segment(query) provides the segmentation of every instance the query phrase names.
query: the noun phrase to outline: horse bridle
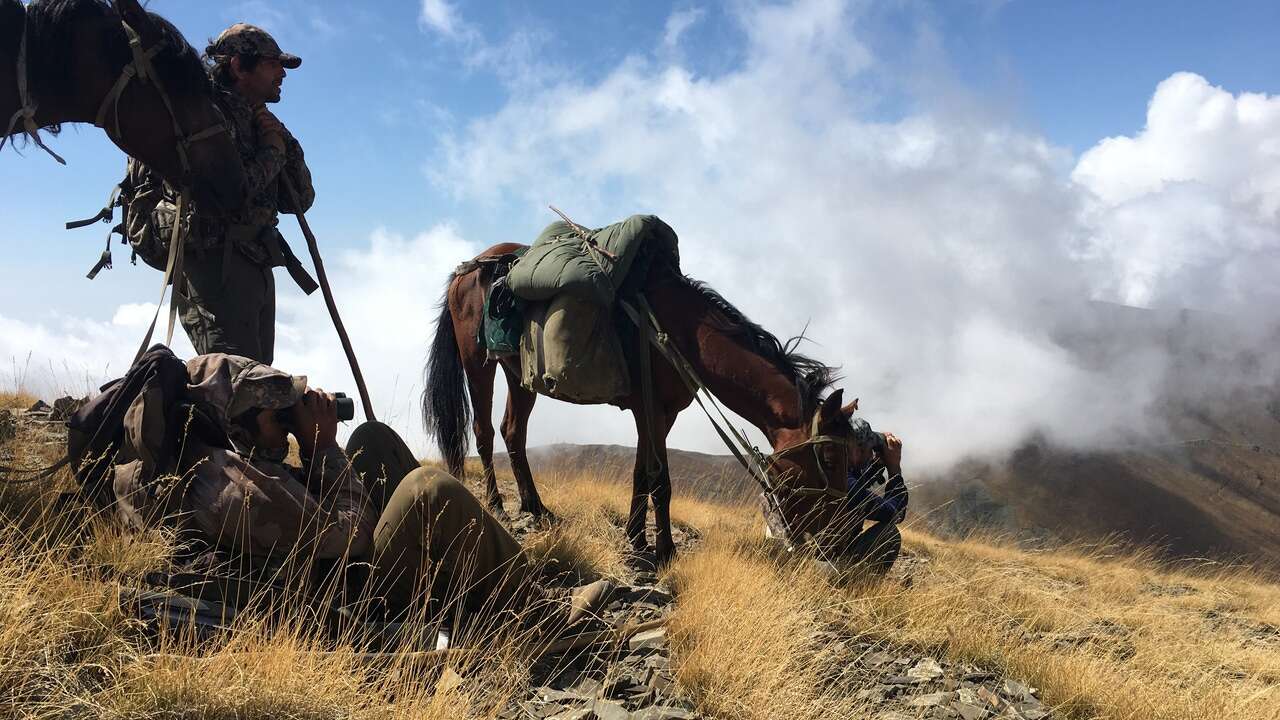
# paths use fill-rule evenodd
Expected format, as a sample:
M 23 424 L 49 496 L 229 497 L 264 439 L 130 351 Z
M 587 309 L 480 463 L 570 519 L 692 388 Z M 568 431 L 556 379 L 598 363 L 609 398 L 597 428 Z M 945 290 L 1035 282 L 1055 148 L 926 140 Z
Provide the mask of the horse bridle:
M 805 440 L 776 452 L 766 457 L 770 475 L 776 477 L 778 472 L 775 467 L 779 461 L 788 460 L 794 455 L 811 452 L 817 472 L 823 483 L 822 488 L 803 487 L 797 488 L 787 487 L 787 492 L 794 495 L 809 495 L 824 494 L 834 499 L 843 498 L 847 493 L 844 478 L 831 478 L 826 470 L 821 453 L 821 448 L 826 445 L 835 445 L 844 454 L 846 467 L 848 460 L 848 446 L 846 438 L 829 435 L 815 435 Z M 777 482 L 774 487 L 786 484 L 783 482 Z
M 121 95 L 132 79 L 152 83 L 168 112 L 176 140 L 175 146 L 182 171 L 182 186 L 189 186 L 192 174 L 188 151 L 193 144 L 229 131 L 224 123 L 218 123 L 193 134 L 187 134 L 179 121 L 170 98 L 152 64 L 152 60 L 170 41 L 164 38 L 148 49 L 143 49 L 140 35 L 125 20 L 120 21 L 126 34 L 133 59 L 123 67 L 118 78 L 100 104 L 94 123 L 114 139 L 121 139 L 118 107 Z M 33 119 L 39 104 L 30 97 L 26 67 L 27 22 L 25 17 L 19 45 L 17 63 L 17 82 L 21 107 L 11 118 L 4 137 L 0 139 L 0 150 L 20 118 L 24 121 L 23 131 L 39 146 L 64 166 L 66 161 L 45 145 L 38 135 L 39 128 Z M 109 109 L 114 111 L 114 132 L 106 124 Z
M 189 186 L 192 173 L 187 151 L 194 144 L 229 131 L 224 123 L 216 123 L 194 134 L 187 134 L 179 121 L 171 101 L 151 61 L 170 41 L 164 38 L 148 49 L 143 50 L 141 36 L 123 19 L 121 23 L 128 39 L 133 61 L 123 67 L 119 77 L 100 105 L 94 124 L 116 139 L 120 137 L 118 106 L 120 98 L 130 81 L 136 78 L 142 82 L 149 82 L 154 86 L 168 112 L 176 140 L 175 148 L 182 168 L 182 186 Z M 115 133 L 105 125 L 109 107 L 113 110 Z

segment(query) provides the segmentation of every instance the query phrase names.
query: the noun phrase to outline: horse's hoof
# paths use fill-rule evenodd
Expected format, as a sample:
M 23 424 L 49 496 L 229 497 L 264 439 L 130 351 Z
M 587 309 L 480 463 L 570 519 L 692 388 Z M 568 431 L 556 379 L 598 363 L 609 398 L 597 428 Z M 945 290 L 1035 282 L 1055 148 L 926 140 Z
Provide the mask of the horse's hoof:
M 521 507 L 520 514 L 528 513 L 540 525 L 551 526 L 560 523 L 560 518 L 544 506 L 539 505 L 535 507 Z
M 656 555 L 656 564 L 658 569 L 664 569 L 670 566 L 676 558 L 677 553 L 674 546 L 669 547 L 659 546 Z
M 650 549 L 646 547 L 642 549 L 634 549 L 624 554 L 624 561 L 631 570 L 638 572 L 646 572 L 651 573 L 656 572 L 658 565 L 656 554 Z
M 504 522 L 509 522 L 511 519 L 500 500 L 496 503 L 488 503 L 488 511 L 497 519 Z
M 557 525 L 561 522 L 560 518 L 555 514 L 544 508 L 540 513 L 531 513 L 535 524 L 540 528 L 545 529 L 549 529 Z

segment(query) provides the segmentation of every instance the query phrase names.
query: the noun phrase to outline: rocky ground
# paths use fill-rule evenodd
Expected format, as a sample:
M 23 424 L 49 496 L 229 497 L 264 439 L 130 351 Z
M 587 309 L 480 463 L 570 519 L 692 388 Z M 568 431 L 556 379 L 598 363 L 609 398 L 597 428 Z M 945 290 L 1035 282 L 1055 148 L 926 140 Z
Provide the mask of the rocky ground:
M 903 647 L 852 638 L 834 629 L 817 639 L 846 667 L 839 680 L 861 686 L 856 695 L 867 703 L 870 720 L 1052 720 L 1054 714 L 1038 700 L 1038 689 L 975 666 L 948 663 Z M 657 629 L 635 636 L 621 648 L 603 648 L 548 659 L 534 669 L 532 693 L 507 705 L 500 717 L 506 720 L 675 720 L 706 718 L 676 684 L 665 629 Z M 636 558 L 629 576 L 606 611 L 605 619 L 617 626 L 668 617 L 678 601 L 652 570 L 652 558 Z M 673 534 L 680 552 L 695 551 L 699 538 L 692 528 L 674 527 Z M 893 570 L 899 582 L 909 583 L 914 567 L 927 560 L 905 556 Z M 509 523 L 514 534 L 522 541 L 536 526 L 527 514 Z M 517 497 L 514 485 L 501 488 L 507 500 Z M 654 536 L 651 520 L 648 535 Z
M 682 720 L 707 717 L 695 711 L 693 703 L 675 685 L 665 626 L 639 633 L 619 647 L 598 647 L 546 658 L 533 668 L 533 689 L 529 696 L 509 704 L 499 717 L 509 720 L 525 719 L 584 720 Z M 601 618 L 614 627 L 646 623 L 667 618 L 673 608 L 674 596 L 654 572 L 654 556 L 630 556 L 628 577 L 615 591 Z M 699 537 L 689 528 L 674 527 L 673 536 L 680 553 L 694 550 Z M 536 528 L 530 516 L 517 517 L 509 526 L 521 541 Z M 517 498 L 515 487 L 503 488 L 506 498 Z
M 66 397 L 56 401 L 52 406 L 40 400 L 27 409 L 16 409 L 0 408 L 0 466 L 10 466 L 21 469 L 42 467 L 59 458 L 66 448 L 66 433 L 64 421 L 82 405 L 85 400 Z M 20 436 L 21 441 L 11 442 Z

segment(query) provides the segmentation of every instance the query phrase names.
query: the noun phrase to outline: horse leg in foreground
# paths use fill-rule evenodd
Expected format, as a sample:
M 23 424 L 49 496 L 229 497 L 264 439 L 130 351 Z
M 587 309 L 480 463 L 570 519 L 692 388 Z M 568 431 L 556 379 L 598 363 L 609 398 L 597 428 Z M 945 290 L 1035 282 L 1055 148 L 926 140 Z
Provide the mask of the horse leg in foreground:
M 643 410 L 634 410 L 633 414 L 637 429 L 637 451 L 633 473 L 633 486 L 630 511 L 626 528 L 627 537 L 636 553 L 646 553 L 650 550 L 646 536 L 646 523 L 648 504 L 651 498 L 654 505 L 656 532 L 656 559 L 659 566 L 667 564 L 675 558 L 675 547 L 671 532 L 669 508 L 672 493 L 665 440 L 675 418 L 655 418 L 652 430 Z
M 520 497 L 520 512 L 527 512 L 538 518 L 551 515 L 542 503 L 533 479 L 526 452 L 528 421 L 538 395 L 523 388 L 516 374 L 504 365 L 503 367 L 508 389 L 508 399 L 502 422 L 502 434 Z
M 492 397 L 496 370 L 492 362 L 473 369 L 471 364 L 467 364 L 467 381 L 473 413 L 472 429 L 476 443 L 476 450 L 481 462 L 486 504 L 489 510 L 499 517 L 506 517 L 502 496 L 498 488 L 493 463 L 493 453 L 495 430 L 492 421 Z

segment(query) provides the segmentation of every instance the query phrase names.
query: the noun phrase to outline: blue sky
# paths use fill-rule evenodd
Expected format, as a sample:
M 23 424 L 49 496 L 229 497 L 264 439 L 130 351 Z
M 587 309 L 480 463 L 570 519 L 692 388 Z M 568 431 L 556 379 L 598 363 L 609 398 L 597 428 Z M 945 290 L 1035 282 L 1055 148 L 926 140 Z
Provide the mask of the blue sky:
M 304 65 L 287 78 L 279 115 L 305 144 L 321 196 L 311 219 L 331 245 L 363 239 L 377 225 L 409 233 L 447 218 L 496 243 L 515 229 L 493 221 L 492 208 L 477 208 L 451 195 L 427 175 L 439 153 L 440 136 L 501 107 L 511 92 L 502 68 L 471 58 L 472 43 L 446 37 L 419 22 L 421 4 L 414 2 L 347 3 L 276 0 L 224 4 L 155 0 L 148 7 L 172 19 L 197 47 L 232 22 L 243 19 L 271 29 L 286 48 L 304 57 Z M 1204 3 L 1179 0 L 1171 2 L 876 2 L 862 21 L 874 37 L 868 42 L 885 64 L 947 66 L 981 102 L 996 105 L 1013 120 L 1078 153 L 1106 137 L 1140 130 L 1152 88 L 1175 71 L 1190 70 L 1231 91 L 1280 92 L 1280 53 L 1274 52 L 1275 28 L 1280 27 L 1280 4 L 1269 2 Z M 661 59 L 666 19 L 675 11 L 696 9 L 703 13 L 681 43 L 681 61 L 696 72 L 717 75 L 739 63 L 743 38 L 731 16 L 738 4 L 527 2 L 457 4 L 456 10 L 485 42 L 500 45 L 526 32 L 537 53 L 588 81 L 627 54 Z M 123 156 L 93 128 L 73 128 L 54 143 L 72 163 L 65 169 L 38 152 L 21 159 L 9 153 L 0 164 L 0 181 L 29 187 L 22 200 L 6 211 L 5 243 L 22 243 L 25 252 L 9 259 L 44 275 L 57 273 L 71 257 L 83 256 L 90 266 L 97 253 L 91 231 L 62 232 L 61 219 L 91 214 L 123 166 Z M 875 112 L 889 118 L 909 110 L 890 76 L 878 81 Z
M 154 0 L 149 7 L 174 21 L 197 47 L 236 20 L 271 30 L 282 46 L 305 59 L 287 79 L 276 111 L 306 148 L 318 202 L 309 216 L 333 265 L 362 277 L 338 280 L 371 299 L 395 282 L 394 302 L 371 310 L 396 321 L 385 327 L 405 336 L 388 348 L 371 335 L 372 354 L 405 353 L 388 396 L 415 383 L 434 313 L 428 310 L 451 266 L 474 251 L 503 240 L 529 241 L 550 218 L 544 203 L 555 202 L 591 225 L 655 211 L 674 224 L 683 241 L 686 271 L 713 281 L 744 309 L 785 336 L 811 320 L 832 363 L 856 369 L 893 422 L 927 431 L 930 421 L 909 408 L 913 395 L 900 386 L 905 358 L 884 359 L 864 348 L 884 344 L 885 326 L 859 321 L 897 308 L 922 329 L 904 333 L 913 347 L 935 347 L 949 374 L 973 364 L 973 386 L 983 386 L 986 356 L 972 357 L 970 343 L 1030 343 L 1027 383 L 1071 382 L 1073 369 L 1014 319 L 1027 298 L 991 288 L 991 276 L 1018 275 L 1036 292 L 1178 306 L 1258 301 L 1232 262 L 1242 248 L 1265 253 L 1274 177 L 1250 147 L 1274 141 L 1275 127 L 1269 118 L 1245 129 L 1239 119 L 1201 119 L 1217 107 L 1251 123 L 1254 93 L 1270 118 L 1271 97 L 1280 93 L 1280 55 L 1273 50 L 1280 5 L 1273 3 L 798 0 L 790 3 L 336 2 L 252 0 L 238 4 Z M 44 338 L 60 348 L 81 332 L 104 347 L 132 331 L 121 306 L 154 301 L 158 274 L 127 263 L 127 252 L 92 283 L 82 278 L 101 250 L 99 229 L 62 231 L 62 222 L 95 213 L 125 159 L 100 132 L 81 126 L 49 141 L 70 163 L 66 168 L 31 150 L 0 152 L 0 182 L 17 189 L 3 203 L 0 318 L 22 323 L 12 337 Z M 815 276 L 807 266 L 775 264 L 783 276 L 742 281 L 754 272 L 749 252 L 769 253 L 769 245 L 742 245 L 736 233 L 762 231 L 803 248 L 826 242 L 838 260 L 820 271 L 832 274 L 829 297 L 791 291 Z M 326 333 L 318 298 L 303 299 L 281 275 L 284 358 L 323 365 L 349 384 L 309 332 Z M 629 420 L 600 420 L 605 440 L 627 441 Z M 1163 97 L 1163 125 L 1172 129 L 1146 132 L 1148 105 Z M 792 232 L 799 216 L 808 226 L 848 228 L 818 238 Z M 684 446 L 715 449 L 707 434 L 690 429 Z M 388 276 L 380 263 L 421 269 L 417 277 Z M 1177 220 L 1178 233 L 1152 230 L 1199 205 L 1204 212 Z M 949 286 L 955 265 L 948 257 L 964 258 L 964 278 Z M 1045 266 L 1070 266 L 1046 282 L 1036 275 Z M 870 306 L 855 309 L 846 301 L 863 290 Z M 24 356 L 20 341 L 0 346 L 8 356 Z M 1036 397 L 1006 399 L 1016 413 Z M 299 250 L 302 244 L 290 219 L 281 220 Z M 535 433 L 535 440 L 594 438 Z M 937 368 L 915 368 L 942 384 Z M 947 325 L 932 327 L 944 307 Z

